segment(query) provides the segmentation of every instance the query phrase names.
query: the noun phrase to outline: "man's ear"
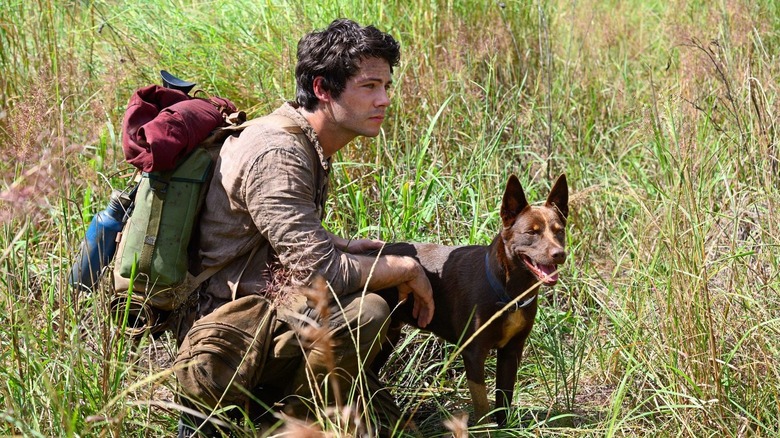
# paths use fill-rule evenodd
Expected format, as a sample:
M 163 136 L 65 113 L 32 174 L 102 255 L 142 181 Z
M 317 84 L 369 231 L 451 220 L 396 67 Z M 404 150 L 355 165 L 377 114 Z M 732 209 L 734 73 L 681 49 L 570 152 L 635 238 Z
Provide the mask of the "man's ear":
M 321 76 L 316 76 L 312 83 L 313 91 L 318 100 L 325 103 L 331 102 L 331 93 L 328 86 L 327 82 L 325 78 Z

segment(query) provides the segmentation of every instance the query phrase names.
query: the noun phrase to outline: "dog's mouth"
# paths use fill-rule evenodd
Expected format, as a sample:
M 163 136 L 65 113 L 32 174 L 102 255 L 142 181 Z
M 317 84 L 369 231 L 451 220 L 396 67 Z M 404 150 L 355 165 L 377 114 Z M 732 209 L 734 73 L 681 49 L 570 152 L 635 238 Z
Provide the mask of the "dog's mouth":
M 544 285 L 551 286 L 556 284 L 558 280 L 557 266 L 558 265 L 551 265 L 539 264 L 537 263 L 527 256 L 523 255 L 522 258 L 526 266 Z

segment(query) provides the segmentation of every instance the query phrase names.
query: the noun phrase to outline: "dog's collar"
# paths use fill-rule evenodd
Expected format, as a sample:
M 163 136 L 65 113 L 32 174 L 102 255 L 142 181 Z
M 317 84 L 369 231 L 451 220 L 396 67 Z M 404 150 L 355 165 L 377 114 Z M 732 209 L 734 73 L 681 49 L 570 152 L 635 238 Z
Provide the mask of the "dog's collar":
M 496 304 L 502 307 L 506 306 L 513 299 L 507 294 L 503 284 L 492 272 L 489 267 L 489 250 L 485 257 L 485 270 L 488 281 L 492 289 L 499 299 Z M 520 302 L 514 302 L 514 305 L 507 311 L 511 312 L 515 312 L 533 303 L 536 298 L 536 293 L 534 295 Z

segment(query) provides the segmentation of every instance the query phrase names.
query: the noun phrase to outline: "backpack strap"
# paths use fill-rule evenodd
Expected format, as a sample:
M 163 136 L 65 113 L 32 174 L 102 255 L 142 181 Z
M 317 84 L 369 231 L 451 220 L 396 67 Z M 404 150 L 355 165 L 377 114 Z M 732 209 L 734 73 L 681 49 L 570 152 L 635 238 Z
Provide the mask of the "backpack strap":
M 289 117 L 278 114 L 272 114 L 261 117 L 248 120 L 237 127 L 242 130 L 249 126 L 263 124 L 282 129 L 292 134 L 303 134 L 302 128 Z
M 167 194 L 168 185 L 173 174 L 173 171 L 160 172 L 158 177 L 151 174 L 147 175 L 153 195 L 152 204 L 150 210 L 150 215 L 141 253 L 138 262 L 140 272 L 151 272 L 152 259 L 156 243 L 156 236 L 158 235 L 161 222 L 163 205 Z
M 197 289 L 202 283 L 222 269 L 226 265 L 219 265 L 217 266 L 213 266 L 205 270 L 195 277 L 192 282 L 192 286 L 193 290 Z
M 208 268 L 193 278 L 190 284 L 190 288 L 194 291 L 204 282 L 218 272 L 233 260 L 232 259 L 226 263 Z M 236 291 L 237 285 L 245 270 L 258 250 L 256 245 L 251 251 L 247 260 L 239 275 L 239 277 L 231 288 L 232 299 L 236 300 Z

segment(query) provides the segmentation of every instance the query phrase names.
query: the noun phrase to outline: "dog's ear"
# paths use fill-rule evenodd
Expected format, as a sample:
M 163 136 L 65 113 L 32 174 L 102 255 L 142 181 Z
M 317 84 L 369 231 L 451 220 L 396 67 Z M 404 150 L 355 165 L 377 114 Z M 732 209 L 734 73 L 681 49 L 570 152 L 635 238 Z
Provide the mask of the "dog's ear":
M 518 179 L 515 175 L 511 175 L 507 183 L 503 198 L 500 214 L 504 227 L 511 227 L 514 223 L 517 217 L 528 205 L 523 189 Z
M 568 187 L 565 174 L 561 174 L 551 190 L 546 202 L 546 206 L 557 210 L 563 221 L 565 223 L 568 217 L 569 210 L 568 209 Z

